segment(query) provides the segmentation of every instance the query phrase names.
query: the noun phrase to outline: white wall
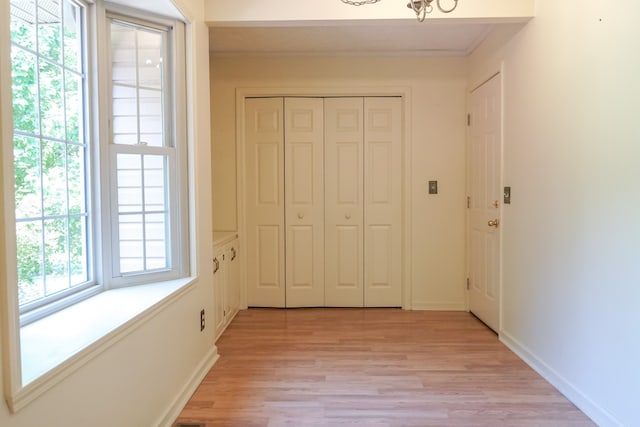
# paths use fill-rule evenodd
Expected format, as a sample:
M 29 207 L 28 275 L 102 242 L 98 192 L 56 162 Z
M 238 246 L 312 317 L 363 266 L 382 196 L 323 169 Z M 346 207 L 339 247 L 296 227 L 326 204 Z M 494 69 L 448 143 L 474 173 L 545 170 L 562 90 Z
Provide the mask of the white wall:
M 216 229 L 236 229 L 235 183 L 235 88 L 259 88 L 263 87 L 302 88 L 409 87 L 411 91 L 411 137 L 413 142 L 411 187 L 413 204 L 411 215 L 413 226 L 412 246 L 413 258 L 412 284 L 414 308 L 464 309 L 464 276 L 465 178 L 464 166 L 466 62 L 463 58 L 381 57 L 263 57 L 259 58 L 213 57 L 211 61 L 213 151 L 214 225 Z M 428 196 L 426 188 L 428 179 L 438 179 L 440 195 Z
M 613 7 L 598 1 L 570 1 L 538 1 L 537 17 L 501 49 L 499 40 L 489 41 L 470 58 L 471 85 L 504 60 L 505 142 L 505 185 L 512 186 L 513 205 L 505 207 L 503 222 L 504 249 L 502 338 L 602 425 L 639 426 L 640 362 L 640 225 L 640 56 L 638 52 L 640 3 L 626 0 Z
M 209 266 L 212 257 L 211 238 L 211 191 L 209 101 L 208 30 L 201 20 L 204 14 L 202 0 L 182 0 L 175 2 L 194 20 L 187 38 L 191 46 L 188 55 L 193 61 L 188 72 L 193 92 L 187 109 L 193 114 L 190 128 L 193 144 L 190 148 L 193 160 L 190 169 L 195 186 L 190 211 L 194 220 L 192 251 L 198 255 L 193 265 L 199 275 L 198 283 L 192 289 L 173 304 L 136 328 L 131 333 L 49 390 L 16 414 L 10 414 L 6 404 L 0 402 L 0 425 L 4 427 L 63 426 L 145 427 L 156 424 L 171 406 L 213 348 L 214 328 L 208 327 L 203 334 L 199 330 L 199 311 L 203 307 L 213 316 L 213 302 L 212 279 Z M 8 45 L 9 31 L 8 1 L 0 4 L 0 43 L 2 90 L 0 112 L 5 119 L 11 106 L 10 86 L 7 82 L 10 72 Z M 5 268 L 15 269 L 15 262 L 4 257 L 5 239 L 4 216 L 0 213 L 0 288 L 16 285 L 6 281 Z M 2 144 L 11 144 L 11 133 L 7 126 L 2 126 Z M 0 190 L 10 191 L 12 183 L 4 181 L 0 173 Z M 7 348 L 0 348 L 2 352 L 5 363 Z

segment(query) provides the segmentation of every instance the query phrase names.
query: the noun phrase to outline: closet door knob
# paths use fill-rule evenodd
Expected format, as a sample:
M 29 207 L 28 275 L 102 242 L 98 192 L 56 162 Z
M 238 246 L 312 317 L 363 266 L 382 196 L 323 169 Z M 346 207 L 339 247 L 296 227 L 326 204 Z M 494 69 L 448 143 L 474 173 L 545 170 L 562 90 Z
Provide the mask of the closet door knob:
M 347 220 L 350 219 L 351 219 L 351 213 L 347 213 L 346 212 L 345 217 Z
M 304 214 L 303 212 L 299 212 L 297 215 L 299 219 L 303 219 L 304 218 Z

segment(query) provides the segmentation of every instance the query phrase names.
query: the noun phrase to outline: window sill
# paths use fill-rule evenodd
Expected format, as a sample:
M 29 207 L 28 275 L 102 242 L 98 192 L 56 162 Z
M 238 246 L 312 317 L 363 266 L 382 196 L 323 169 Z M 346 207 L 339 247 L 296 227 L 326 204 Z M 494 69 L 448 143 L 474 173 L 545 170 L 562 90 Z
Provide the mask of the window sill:
M 195 279 L 190 277 L 160 283 L 141 285 L 106 291 L 37 321 L 22 327 L 20 331 L 21 351 L 22 381 L 23 386 L 11 399 L 10 405 L 15 412 L 23 407 L 111 345 L 129 333 L 131 329 L 140 325 L 151 318 L 160 310 L 191 289 Z

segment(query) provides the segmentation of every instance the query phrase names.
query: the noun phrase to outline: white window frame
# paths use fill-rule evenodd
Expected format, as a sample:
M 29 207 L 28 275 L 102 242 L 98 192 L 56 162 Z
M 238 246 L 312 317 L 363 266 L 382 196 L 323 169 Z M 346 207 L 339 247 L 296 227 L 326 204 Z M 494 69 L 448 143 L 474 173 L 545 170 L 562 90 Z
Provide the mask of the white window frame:
M 157 16 L 157 20 L 173 25 L 176 50 L 173 63 L 175 81 L 183 82 L 174 86 L 174 106 L 181 106 L 173 112 L 176 125 L 174 131 L 180 148 L 176 153 L 176 163 L 180 170 L 177 180 L 180 209 L 175 220 L 180 233 L 180 241 L 173 244 L 179 247 L 181 278 L 176 280 L 154 281 L 150 278 L 143 286 L 123 286 L 119 289 L 106 279 L 102 260 L 105 243 L 104 226 L 110 216 L 104 217 L 106 195 L 109 189 L 104 187 L 104 179 L 110 179 L 103 164 L 108 158 L 108 146 L 96 142 L 102 141 L 106 131 L 106 106 L 112 101 L 101 99 L 108 91 L 109 82 L 105 78 L 105 49 L 101 47 L 104 40 L 107 8 L 112 6 L 100 0 L 74 0 L 87 6 L 85 28 L 88 69 L 88 91 L 93 99 L 87 107 L 91 145 L 87 154 L 87 170 L 94 182 L 93 186 L 87 186 L 88 210 L 93 217 L 94 236 L 90 247 L 95 261 L 93 277 L 99 294 L 92 297 L 79 293 L 21 316 L 18 304 L 17 273 L 14 267 L 16 242 L 14 193 L 11 185 L 0 190 L 0 197 L 4 202 L 0 209 L 0 216 L 5 228 L 5 242 L 0 248 L 0 269 L 4 274 L 0 282 L 6 282 L 7 287 L 0 287 L 0 305 L 3 345 L 5 351 L 4 380 L 5 398 L 12 414 L 20 410 L 119 340 L 129 335 L 131 328 L 141 325 L 190 291 L 197 282 L 197 278 L 189 275 L 192 265 L 189 252 L 193 221 L 188 210 L 193 200 L 189 199 L 188 189 L 194 188 L 194 177 L 188 170 L 187 143 L 187 90 L 186 25 L 182 20 L 184 15 L 167 0 L 163 11 L 174 17 L 170 19 Z M 11 81 L 3 78 L 0 82 L 0 92 L 10 96 L 3 98 L 0 110 L 0 132 L 2 136 L 0 170 L 5 184 L 13 183 L 13 143 L 11 103 Z M 51 365 L 51 360 L 33 365 L 25 360 L 25 348 L 31 348 L 31 354 L 47 356 L 53 347 L 48 347 L 36 336 L 27 337 L 22 333 L 33 326 L 43 332 L 60 352 Z M 11 75 L 9 30 L 0 30 L 0 67 L 5 75 Z M 57 327 L 76 335 L 70 343 L 58 342 L 46 331 Z M 126 7 L 113 6 L 123 14 L 156 20 L 156 16 L 146 11 L 135 11 Z M 9 2 L 2 1 L 0 5 L 4 22 L 9 23 Z M 97 328 L 74 328 L 78 324 L 84 324 L 96 321 Z M 25 368 L 46 369 L 34 375 L 24 374 Z M 155 8 L 165 3 L 152 4 L 142 3 L 141 7 Z M 31 325 L 23 326 L 25 316 L 29 322 L 41 319 Z M 82 350 L 78 351 L 76 338 L 84 343 Z M 60 326 L 60 318 L 66 319 L 65 326 Z
M 101 175 L 102 188 L 105 192 L 102 202 L 101 214 L 103 218 L 111 218 L 103 222 L 102 235 L 103 283 L 107 289 L 123 287 L 132 285 L 163 281 L 184 277 L 188 274 L 189 247 L 188 242 L 188 197 L 186 113 L 175 107 L 179 105 L 186 105 L 186 77 L 184 68 L 178 64 L 185 64 L 185 37 L 184 24 L 180 22 L 152 16 L 115 5 L 107 4 L 103 21 L 105 37 L 101 37 L 105 44 L 99 47 L 106 53 L 101 65 L 102 75 L 106 77 L 107 84 L 102 85 L 103 91 L 100 95 L 102 111 L 108 111 L 109 123 L 108 129 L 101 129 L 100 152 L 104 168 Z M 113 116 L 112 103 L 111 41 L 110 28 L 112 21 L 166 32 L 165 37 L 168 60 L 167 73 L 163 75 L 165 92 L 164 109 L 165 127 L 165 147 L 158 147 L 131 145 L 118 145 L 111 143 L 113 139 L 111 121 Z M 169 195 L 169 221 L 167 243 L 170 247 L 168 253 L 170 260 L 170 267 L 164 270 L 121 275 L 119 267 L 119 253 L 116 156 L 121 153 L 126 154 L 153 154 L 166 156 L 168 177 L 167 184 Z M 108 189 L 110 197 L 105 197 Z
M 84 7 L 83 44 L 83 54 L 86 60 L 85 99 L 86 126 L 85 131 L 88 147 L 86 154 L 86 188 L 89 242 L 87 248 L 90 280 L 85 284 L 63 292 L 51 298 L 45 298 L 19 307 L 21 325 L 25 325 L 54 313 L 106 290 L 136 285 L 162 282 L 185 277 L 189 274 L 188 207 L 188 183 L 186 111 L 175 106 L 186 105 L 186 58 L 185 23 L 122 6 L 109 3 L 73 0 Z M 168 243 L 171 266 L 166 270 L 124 275 L 119 274 L 117 203 L 115 156 L 118 152 L 131 152 L 140 154 L 140 146 L 113 146 L 111 133 L 112 103 L 110 25 L 111 19 L 145 27 L 167 30 L 166 37 L 169 64 L 165 73 L 166 103 L 170 107 L 165 109 L 165 138 L 172 142 L 166 147 L 145 147 L 146 154 L 163 154 L 169 158 L 167 169 L 170 198 Z
M 86 243 L 87 271 L 88 280 L 82 284 L 24 304 L 18 307 L 20 315 L 20 324 L 27 324 L 95 295 L 103 290 L 103 286 L 96 281 L 95 229 L 95 211 L 93 207 L 93 196 L 96 185 L 92 175 L 92 156 L 91 149 L 94 144 L 93 137 L 93 123 L 91 119 L 92 104 L 95 97 L 95 92 L 92 88 L 90 80 L 91 60 L 91 42 L 92 38 L 90 29 L 92 22 L 90 8 L 93 4 L 83 0 L 71 0 L 82 7 L 82 24 L 81 28 L 82 40 L 81 52 L 83 65 L 82 70 L 84 77 L 82 86 L 83 94 L 82 100 L 84 112 L 84 121 L 81 128 L 84 134 L 85 150 L 85 165 L 84 175 L 85 183 L 86 225 L 87 239 Z M 33 51 L 40 57 L 38 51 Z

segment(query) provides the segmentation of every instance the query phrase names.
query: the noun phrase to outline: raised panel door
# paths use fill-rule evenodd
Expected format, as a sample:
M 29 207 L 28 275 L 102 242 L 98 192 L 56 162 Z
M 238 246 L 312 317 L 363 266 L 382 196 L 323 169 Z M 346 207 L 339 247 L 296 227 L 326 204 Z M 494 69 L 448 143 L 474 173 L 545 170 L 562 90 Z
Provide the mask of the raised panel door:
M 360 307 L 364 305 L 363 283 L 364 275 L 363 244 L 363 193 L 364 189 L 363 162 L 363 98 L 325 98 L 325 145 L 324 168 L 325 190 L 325 298 L 327 306 L 344 307 Z
M 285 307 L 285 263 L 284 192 L 284 136 L 283 119 L 284 107 L 282 98 L 253 98 L 245 100 L 245 130 L 246 194 L 245 205 L 246 209 L 247 257 L 247 302 L 249 306 L 274 307 Z
M 323 168 L 324 116 L 322 98 L 285 98 L 285 177 L 286 277 L 286 307 L 306 307 L 323 306 L 325 302 L 324 295 L 324 189 Z
M 471 120 L 469 144 L 469 241 L 469 307 L 471 311 L 496 332 L 499 332 L 500 277 L 500 222 L 501 190 L 501 78 L 498 74 L 471 93 L 470 101 L 471 111 Z
M 385 307 L 402 305 L 402 160 L 402 109 L 401 98 L 383 97 L 366 97 L 364 101 L 364 304 L 368 307 Z

